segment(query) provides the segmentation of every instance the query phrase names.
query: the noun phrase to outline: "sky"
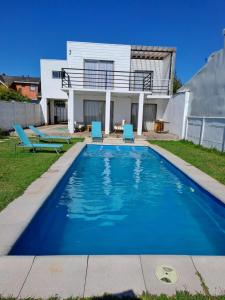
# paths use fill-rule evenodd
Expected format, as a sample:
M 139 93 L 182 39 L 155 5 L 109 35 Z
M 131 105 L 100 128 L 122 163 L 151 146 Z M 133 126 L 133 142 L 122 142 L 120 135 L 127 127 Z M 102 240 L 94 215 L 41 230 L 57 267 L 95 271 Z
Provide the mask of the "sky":
M 176 65 L 176 74 L 184 83 L 192 77 L 205 62 L 210 53 L 222 48 L 224 43 L 222 31 L 225 26 L 225 0 L 82 0 L 9 0 L 0 0 L 1 13 L 0 56 L 0 72 L 9 75 L 21 75 L 40 76 L 40 58 L 66 59 L 66 40 L 77 41 L 145 45 L 177 47 Z

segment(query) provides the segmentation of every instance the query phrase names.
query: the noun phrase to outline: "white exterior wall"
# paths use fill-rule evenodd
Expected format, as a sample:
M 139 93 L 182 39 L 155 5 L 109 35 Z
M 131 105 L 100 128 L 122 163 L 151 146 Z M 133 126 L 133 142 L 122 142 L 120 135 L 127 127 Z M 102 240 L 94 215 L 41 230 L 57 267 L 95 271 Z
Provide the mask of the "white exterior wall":
M 181 89 L 186 89 L 190 90 L 190 97 L 189 114 L 190 116 L 211 117 L 225 117 L 225 49 L 223 49 L 213 54 L 212 54 L 208 61 L 192 78 L 188 83 L 184 85 Z
M 132 101 L 129 97 L 125 96 L 117 98 L 119 97 L 113 98 L 112 96 L 112 101 L 114 101 L 114 122 L 122 122 L 122 120 L 126 120 L 127 123 L 130 123 L 131 119 L 131 105 Z
M 163 67 L 162 78 L 165 79 L 169 79 L 170 73 L 171 59 L 171 55 L 168 55 L 165 59 L 164 57 L 163 63 Z
M 114 123 L 116 122 L 120 122 L 124 119 L 128 122 L 130 122 L 131 112 L 131 105 L 132 101 L 129 97 L 125 96 L 121 97 L 116 97 L 111 94 L 111 99 L 114 103 Z M 83 100 L 94 100 L 105 101 L 105 97 L 106 97 L 105 93 L 100 94 L 98 95 L 87 93 L 86 95 L 84 94 L 82 95 L 76 94 L 74 107 L 75 121 L 79 122 L 83 122 Z
M 76 92 L 74 99 L 75 97 L 74 104 L 74 115 L 75 121 L 79 122 L 83 122 L 83 100 L 92 100 L 105 101 L 105 97 L 106 97 L 105 93 L 97 94 L 99 95 L 94 94 L 86 93 L 88 94 L 82 93 L 84 94 L 77 94 Z
M 224 151 L 225 135 L 225 45 L 224 48 L 211 54 L 208 59 L 207 63 L 192 77 L 190 81 L 181 88 L 180 91 L 185 90 L 190 90 L 190 98 L 188 110 L 188 119 L 186 127 L 186 139 L 196 144 L 199 144 L 209 148 L 215 148 L 221 151 Z
M 124 95 L 119 96 L 115 95 L 112 92 L 111 97 L 111 101 L 114 102 L 114 123 L 119 122 L 121 122 L 124 118 L 128 124 L 131 120 L 131 107 L 132 103 L 138 103 L 138 94 L 136 98 L 135 98 Z M 94 100 L 105 101 L 105 93 L 100 94 L 100 92 L 98 95 L 94 94 L 87 93 L 86 95 L 84 94 L 76 94 L 74 107 L 75 121 L 79 122 L 83 122 L 83 100 Z M 146 104 L 157 104 L 157 112 L 156 119 L 164 119 L 164 117 L 168 103 L 169 99 L 145 99 L 144 102 Z
M 61 79 L 52 78 L 52 71 L 61 71 L 61 68 L 65 68 L 68 67 L 67 61 L 65 60 L 55 60 L 41 59 L 40 65 L 41 67 L 41 80 L 42 98 L 63 99 L 68 99 L 68 97 L 66 93 L 61 90 L 62 84 Z
M 153 83 L 155 86 L 168 87 L 169 78 L 170 74 L 170 55 L 167 56 L 167 57 L 162 60 L 136 59 L 131 59 L 131 71 L 141 70 L 142 71 L 146 70 L 147 71 L 153 71 Z
M 90 60 L 99 60 L 114 61 L 114 71 L 123 71 L 130 72 L 130 62 L 131 46 L 127 45 L 102 44 L 95 43 L 75 42 L 67 42 L 67 56 L 68 66 L 72 68 L 84 69 L 84 61 L 89 59 Z M 120 73 L 114 73 L 114 82 L 121 80 Z M 129 82 L 119 86 L 124 89 L 129 87 Z M 82 80 L 82 74 L 80 74 L 80 80 Z
M 131 71 L 141 70 L 142 71 L 153 71 L 154 73 L 154 77 L 152 78 L 156 80 L 158 79 L 162 79 L 163 77 L 163 60 L 156 60 L 138 59 L 132 59 L 131 62 Z
M 67 44 L 67 60 L 41 60 L 42 99 L 41 104 L 45 121 L 46 123 L 48 118 L 47 109 L 47 99 L 68 99 L 68 94 L 61 90 L 61 79 L 52 79 L 52 70 L 61 71 L 61 68 L 69 68 L 84 69 L 84 60 L 99 60 L 114 61 L 114 71 L 120 71 L 129 72 L 132 70 L 152 70 L 154 73 L 154 80 L 168 79 L 169 73 L 169 59 L 161 60 L 131 60 L 131 46 L 129 45 L 108 44 L 77 42 L 68 41 Z M 138 102 L 138 94 L 135 100 L 133 95 L 128 96 L 121 93 L 120 97 L 113 94 L 111 99 L 114 103 L 114 122 L 119 122 L 123 119 L 130 123 L 131 115 L 131 103 Z M 74 93 L 76 94 L 74 106 L 74 121 L 83 122 L 83 100 L 106 100 L 104 90 L 98 97 L 93 91 L 93 94 L 87 93 L 87 97 L 84 97 L 84 91 L 81 87 L 80 92 L 78 90 Z M 145 102 L 153 103 L 157 104 L 157 119 L 163 119 L 168 101 L 168 99 L 156 99 L 146 100 L 145 98 Z M 129 83 L 124 83 L 125 87 L 129 88 Z M 116 83 L 116 77 L 119 75 L 114 75 L 114 80 Z M 123 92 L 127 89 L 121 88 Z M 160 81 L 158 85 L 163 85 Z M 155 81 L 154 84 L 158 84 Z
M 1 99 L 0 104 L 0 127 L 3 131 L 7 131 L 13 129 L 13 124 L 18 123 L 22 125 L 20 126 L 27 127 L 29 126 L 27 125 L 33 125 L 37 126 L 43 124 L 44 122 L 42 110 L 40 104 L 30 103 L 25 102 L 7 101 L 2 101 Z
M 95 43 L 78 42 L 74 42 L 68 41 L 67 44 L 67 56 L 68 66 L 72 68 L 79 68 L 84 69 L 84 59 L 103 60 L 114 61 L 114 71 L 130 71 L 130 60 L 131 46 L 127 45 L 101 44 Z
M 185 92 L 173 95 L 169 101 L 165 111 L 163 119 L 168 122 L 169 122 L 166 126 L 167 128 L 170 132 L 179 136 L 179 138 L 184 138 L 185 128 L 186 122 L 185 122 L 187 113 L 186 106 L 187 108 L 186 101 L 188 100 L 186 96 Z

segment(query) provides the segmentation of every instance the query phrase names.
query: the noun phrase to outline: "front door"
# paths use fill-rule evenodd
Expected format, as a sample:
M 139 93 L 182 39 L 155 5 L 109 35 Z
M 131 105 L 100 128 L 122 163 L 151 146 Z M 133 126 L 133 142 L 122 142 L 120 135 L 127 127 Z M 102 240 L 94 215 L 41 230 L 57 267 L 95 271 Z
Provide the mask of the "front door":
M 143 123 L 142 127 L 143 131 L 146 131 L 153 130 L 153 126 L 156 119 L 157 107 L 157 105 L 155 104 L 144 104 L 143 111 Z M 131 108 L 131 123 L 133 124 L 134 130 L 137 130 L 138 118 L 138 103 L 132 103 Z

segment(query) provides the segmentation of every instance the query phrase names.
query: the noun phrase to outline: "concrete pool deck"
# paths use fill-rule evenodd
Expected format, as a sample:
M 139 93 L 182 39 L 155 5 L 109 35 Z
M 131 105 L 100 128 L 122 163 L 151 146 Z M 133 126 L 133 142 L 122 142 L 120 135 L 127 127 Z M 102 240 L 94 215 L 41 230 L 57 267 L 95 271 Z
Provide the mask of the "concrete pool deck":
M 46 298 L 57 295 L 63 298 L 72 296 L 77 297 L 102 295 L 105 293 L 133 295 L 148 292 L 152 294 L 159 294 L 163 293 L 171 295 L 180 290 L 186 290 L 192 293 L 203 292 L 200 278 L 195 272 L 200 273 L 211 295 L 225 294 L 225 257 L 220 256 L 167 256 L 151 255 L 77 256 L 7 256 L 9 250 L 62 177 L 89 140 L 82 143 L 78 143 L 72 147 L 50 167 L 48 171 L 30 185 L 23 195 L 13 201 L 0 214 L 0 295 L 22 298 L 32 297 L 39 298 Z M 171 153 L 155 145 L 150 145 L 144 141 L 136 141 L 135 145 L 149 146 L 163 156 L 208 191 L 225 203 L 225 186 Z M 167 265 L 175 268 L 178 278 L 176 283 L 169 284 L 156 279 L 155 270 L 158 265 Z M 124 145 L 119 139 L 105 139 L 103 144 Z

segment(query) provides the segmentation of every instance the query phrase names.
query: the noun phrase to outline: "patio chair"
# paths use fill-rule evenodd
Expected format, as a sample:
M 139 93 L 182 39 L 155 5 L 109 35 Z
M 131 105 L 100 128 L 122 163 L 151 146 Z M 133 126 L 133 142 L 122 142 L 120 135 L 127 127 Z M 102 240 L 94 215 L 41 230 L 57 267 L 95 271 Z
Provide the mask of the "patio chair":
M 123 134 L 123 140 L 126 142 L 134 142 L 134 141 L 133 125 L 131 124 L 124 124 L 123 131 L 124 129 Z
M 30 141 L 22 127 L 18 124 L 16 124 L 13 126 L 21 142 L 21 143 L 15 145 L 15 150 L 16 148 L 16 147 L 20 147 L 24 148 L 33 149 L 33 152 L 35 152 L 36 148 L 40 148 L 41 149 L 45 148 L 54 149 L 58 154 L 62 149 L 63 145 L 61 144 L 43 144 L 39 143 L 37 144 Z
M 126 122 L 126 121 L 124 118 L 120 124 L 119 122 L 114 124 L 114 129 L 115 133 L 122 131 L 121 132 L 123 131 L 123 127 Z
M 93 141 L 98 140 L 99 140 L 103 141 L 103 137 L 101 127 L 101 122 L 97 121 L 93 121 L 92 123 L 92 127 L 91 136 Z
M 54 136 L 48 135 L 39 130 L 32 125 L 29 125 L 29 128 L 33 131 L 36 136 L 38 136 L 39 140 L 44 140 L 48 141 L 49 140 L 59 140 L 63 141 L 63 140 L 67 142 L 69 144 L 71 140 L 71 137 L 67 136 Z
M 75 121 L 74 124 L 74 128 L 75 132 L 81 132 L 85 131 L 85 127 L 84 123 Z

